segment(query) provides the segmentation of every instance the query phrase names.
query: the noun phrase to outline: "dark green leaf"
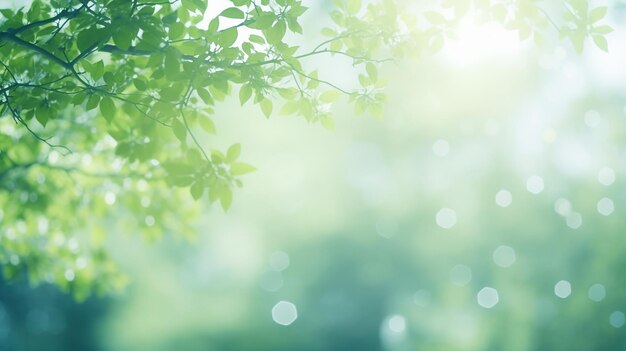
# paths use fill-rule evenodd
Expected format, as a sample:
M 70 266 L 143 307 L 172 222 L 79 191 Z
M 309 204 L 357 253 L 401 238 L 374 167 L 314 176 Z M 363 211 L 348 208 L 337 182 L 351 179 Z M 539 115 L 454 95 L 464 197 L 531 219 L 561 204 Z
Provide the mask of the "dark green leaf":
M 109 97 L 107 96 L 102 98 L 99 105 L 100 106 L 100 110 L 103 116 L 107 121 L 111 121 L 115 116 L 116 109 L 113 100 Z
M 184 124 L 178 120 L 176 118 L 172 123 L 172 129 L 177 139 L 178 139 L 182 142 L 186 141 L 187 134 L 187 130 Z

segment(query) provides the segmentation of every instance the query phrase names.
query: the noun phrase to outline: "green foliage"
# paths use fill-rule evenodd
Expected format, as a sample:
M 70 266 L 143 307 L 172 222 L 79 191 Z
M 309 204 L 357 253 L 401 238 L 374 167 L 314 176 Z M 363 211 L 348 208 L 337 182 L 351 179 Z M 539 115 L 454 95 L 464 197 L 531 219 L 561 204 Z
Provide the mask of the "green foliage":
M 190 199 L 217 202 L 226 210 L 231 206 L 234 189 L 242 185 L 240 177 L 255 169 L 240 160 L 241 147 L 237 143 L 225 152 L 207 150 L 207 138 L 217 130 L 212 117 L 214 105 L 237 93 L 241 104 L 254 103 L 268 119 L 277 111 L 285 115 L 299 115 L 330 129 L 334 128 L 331 106 L 346 97 L 358 114 L 368 113 L 381 119 L 386 98 L 379 66 L 391 58 L 416 57 L 436 53 L 454 33 L 453 27 L 470 9 L 519 33 L 521 40 L 533 36 L 536 41 L 551 25 L 580 51 L 589 36 L 602 50 L 609 50 L 605 37 L 612 29 L 601 23 L 607 8 L 589 8 L 586 1 L 562 0 L 562 24 L 556 24 L 539 1 L 447 1 L 420 16 L 391 0 L 365 4 L 359 0 L 333 0 L 335 8 L 330 14 L 333 26 L 322 30 L 325 40 L 309 51 L 288 43 L 291 35 L 303 33 L 300 21 L 307 9 L 299 0 L 231 0 L 232 5 L 213 18 L 206 18 L 208 1 L 100 0 L 47 1 L 35 0 L 29 8 L 0 10 L 0 202 L 0 261 L 9 277 L 26 269 L 34 282 L 45 280 L 64 286 L 81 298 L 92 290 L 105 291 L 123 284 L 103 247 L 103 225 L 107 220 L 126 221 L 153 239 L 169 228 L 186 233 L 183 214 L 194 210 Z M 307 67 L 308 60 L 320 56 L 340 56 L 351 60 L 360 86 L 354 89 L 343 87 Z

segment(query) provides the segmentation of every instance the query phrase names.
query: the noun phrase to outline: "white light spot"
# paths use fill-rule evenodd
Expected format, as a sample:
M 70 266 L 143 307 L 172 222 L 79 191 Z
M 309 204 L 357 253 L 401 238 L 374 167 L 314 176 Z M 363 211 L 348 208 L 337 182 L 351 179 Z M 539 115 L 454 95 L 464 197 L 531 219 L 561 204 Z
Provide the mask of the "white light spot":
M 75 278 L 75 274 L 73 270 L 68 269 L 68 270 L 65 271 L 64 276 L 66 279 L 66 280 L 70 282 L 74 280 Z
M 589 299 L 593 301 L 598 302 L 602 301 L 606 296 L 606 291 L 605 287 L 601 284 L 595 284 L 590 287 L 588 291 L 588 295 Z
M 450 147 L 449 142 L 443 139 L 438 139 L 433 145 L 433 153 L 438 157 L 444 157 L 448 155 L 450 151 Z
M 495 249 L 493 253 L 493 260 L 495 264 L 503 268 L 507 268 L 513 265 L 516 260 L 516 255 L 515 250 L 511 247 L 502 245 Z
M 572 211 L 572 206 L 570 202 L 566 199 L 560 198 L 555 202 L 554 207 L 555 211 L 562 216 L 566 216 L 565 217 L 570 215 Z
M 530 177 L 527 181 L 526 185 L 529 192 L 536 195 L 541 193 L 544 189 L 544 180 L 540 177 L 535 175 Z
M 497 205 L 501 207 L 505 208 L 511 205 L 512 201 L 512 193 L 504 189 L 499 191 L 496 195 L 495 200 Z
M 611 186 L 615 181 L 616 175 L 615 176 L 615 171 L 611 168 L 606 167 L 601 169 L 598 173 L 598 180 L 600 184 L 607 186 Z
M 293 303 L 286 301 L 279 301 L 272 309 L 272 317 L 275 322 L 280 325 L 287 326 L 291 324 L 296 320 L 298 316 L 296 307 Z
M 485 287 L 479 291 L 477 295 L 477 301 L 480 306 L 490 309 L 497 305 L 499 301 L 499 296 L 497 290 L 491 287 Z
M 585 113 L 585 118 L 584 116 L 585 123 L 588 127 L 592 128 L 596 129 L 595 128 L 599 127 L 602 121 L 602 117 L 601 117 L 600 113 L 594 110 L 590 110 Z
M 290 259 L 288 254 L 282 251 L 275 251 L 270 255 L 269 262 L 270 267 L 274 270 L 279 272 L 284 270 L 289 267 L 290 263 Z
M 81 161 L 83 165 L 89 165 L 91 164 L 93 159 L 91 155 L 87 154 L 83 154 L 81 158 Z
M 614 211 L 614 201 L 609 198 L 603 198 L 597 202 L 597 209 L 599 213 L 605 216 L 607 216 L 611 215 Z
M 17 266 L 20 262 L 20 260 L 18 256 L 14 254 L 12 254 L 9 260 L 12 265 Z
M 8 228 L 5 234 L 7 238 L 8 239 L 12 241 L 14 240 L 16 236 L 14 228 Z
M 465 265 L 456 265 L 451 269 L 450 274 L 450 279 L 453 284 L 460 286 L 465 286 L 470 283 L 472 277 L 472 273 L 470 268 Z
M 626 322 L 626 318 L 625 314 L 621 311 L 615 311 L 609 316 L 609 321 L 612 326 L 616 328 L 620 328 L 623 327 Z
M 78 269 L 82 269 L 86 267 L 87 266 L 87 262 L 86 258 L 82 257 L 80 257 L 76 259 L 76 265 Z
M 59 153 L 55 151 L 51 151 L 49 154 L 48 159 L 48 163 L 52 164 L 53 165 L 57 163 L 60 157 L 60 155 Z
M 116 194 L 110 191 L 108 191 L 105 193 L 104 200 L 107 205 L 111 205 L 115 204 L 116 200 Z
M 447 208 L 442 208 L 444 209 L 439 210 L 436 216 L 436 221 L 437 225 L 444 229 L 450 229 L 456 225 L 457 221 L 457 215 L 455 211 L 451 209 Z
M 563 280 L 561 280 L 555 284 L 554 291 L 555 295 L 560 298 L 564 299 L 570 296 L 572 291 L 570 282 Z
M 431 294 L 429 291 L 425 290 L 417 290 L 413 296 L 413 300 L 415 304 L 422 308 L 427 307 L 430 305 L 431 301 Z
M 141 180 L 137 181 L 137 189 L 142 192 L 146 191 L 149 189 L 149 185 L 147 181 L 143 179 L 139 179 Z
M 49 222 L 46 218 L 42 217 L 37 218 L 37 222 L 38 232 L 43 235 L 44 234 L 48 232 L 49 226 Z
M 583 222 L 582 216 L 581 214 L 576 212 L 571 212 L 566 218 L 566 222 L 567 226 L 573 229 L 577 229 L 581 227 Z
M 67 244 L 70 251 L 75 253 L 78 252 L 79 248 L 79 244 L 77 240 L 75 238 L 71 238 L 68 242 Z
M 379 219 L 376 223 L 376 232 L 382 237 L 388 239 L 392 238 L 396 234 L 398 225 L 396 221 L 388 217 L 384 217 Z
M 150 198 L 146 196 L 142 197 L 140 202 L 141 202 L 142 207 L 146 208 L 150 206 L 151 202 Z
M 391 331 L 397 333 L 402 333 L 405 331 L 406 327 L 406 318 L 400 315 L 393 315 L 395 316 L 391 316 L 388 320 L 388 326 L 390 330 Z
M 149 227 L 153 226 L 155 223 L 155 218 L 151 215 L 147 215 L 145 218 L 145 224 Z

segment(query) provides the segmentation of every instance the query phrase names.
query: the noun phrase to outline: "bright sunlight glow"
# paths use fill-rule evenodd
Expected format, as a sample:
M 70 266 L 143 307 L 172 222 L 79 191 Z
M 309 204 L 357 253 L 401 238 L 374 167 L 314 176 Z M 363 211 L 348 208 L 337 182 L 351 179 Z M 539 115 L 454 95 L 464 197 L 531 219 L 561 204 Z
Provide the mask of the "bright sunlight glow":
M 501 25 L 493 22 L 483 23 L 476 18 L 472 13 L 461 21 L 457 28 L 457 32 L 458 38 L 448 40 L 442 54 L 444 59 L 450 63 L 457 66 L 468 66 L 475 65 L 496 58 L 500 59 L 508 57 L 513 57 L 520 53 L 523 47 L 516 32 L 504 29 Z

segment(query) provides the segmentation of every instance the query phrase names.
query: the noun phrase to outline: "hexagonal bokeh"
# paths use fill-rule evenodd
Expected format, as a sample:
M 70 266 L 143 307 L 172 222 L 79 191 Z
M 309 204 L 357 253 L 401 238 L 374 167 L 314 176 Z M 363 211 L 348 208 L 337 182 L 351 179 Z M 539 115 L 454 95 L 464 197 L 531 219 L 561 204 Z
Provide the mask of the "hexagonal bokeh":
M 272 317 L 274 321 L 278 324 L 286 326 L 290 325 L 296 320 L 298 316 L 296 307 L 293 303 L 286 301 L 279 301 L 272 309 Z

